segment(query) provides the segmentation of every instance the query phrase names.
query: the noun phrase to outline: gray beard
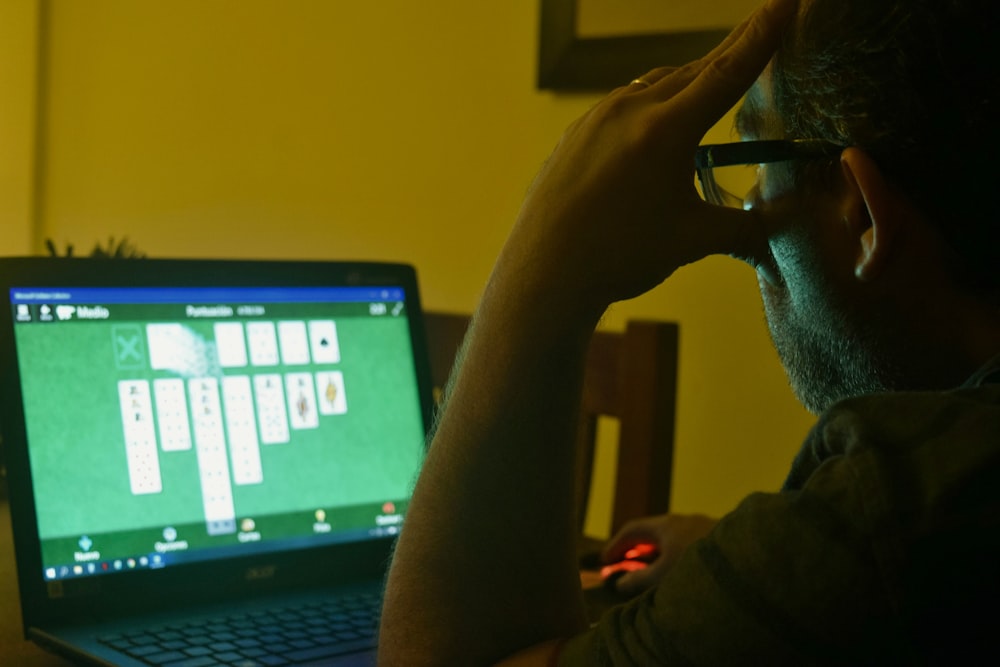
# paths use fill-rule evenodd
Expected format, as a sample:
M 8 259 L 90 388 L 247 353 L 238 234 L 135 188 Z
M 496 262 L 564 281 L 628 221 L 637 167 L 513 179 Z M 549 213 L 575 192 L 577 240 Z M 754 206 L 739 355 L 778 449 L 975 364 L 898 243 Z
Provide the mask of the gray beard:
M 900 374 L 890 355 L 883 351 L 879 335 L 852 322 L 844 315 L 821 308 L 812 308 L 809 313 L 797 314 L 788 309 L 786 302 L 770 303 L 765 298 L 765 307 L 771 338 L 781 360 L 793 391 L 802 404 L 812 413 L 819 414 L 835 403 L 846 398 L 894 390 L 900 386 Z

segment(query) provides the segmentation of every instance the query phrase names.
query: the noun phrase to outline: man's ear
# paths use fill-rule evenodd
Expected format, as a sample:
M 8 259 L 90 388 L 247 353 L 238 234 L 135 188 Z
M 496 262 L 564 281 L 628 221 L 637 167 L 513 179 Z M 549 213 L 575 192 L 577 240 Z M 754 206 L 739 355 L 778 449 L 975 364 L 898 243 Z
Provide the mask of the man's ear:
M 847 233 L 856 247 L 854 273 L 858 280 L 867 281 L 874 279 L 883 270 L 896 242 L 900 224 L 898 196 L 885 180 L 878 166 L 866 152 L 857 148 L 847 148 L 841 155 L 841 163 L 845 184 L 845 189 L 842 201 L 842 214 Z

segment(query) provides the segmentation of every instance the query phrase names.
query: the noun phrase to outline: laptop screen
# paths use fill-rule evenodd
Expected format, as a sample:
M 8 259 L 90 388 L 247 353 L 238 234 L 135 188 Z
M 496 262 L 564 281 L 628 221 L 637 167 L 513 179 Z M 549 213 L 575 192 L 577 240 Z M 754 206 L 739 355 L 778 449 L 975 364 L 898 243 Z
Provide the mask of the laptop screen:
M 404 286 L 215 287 L 39 286 L 27 284 L 10 288 L 10 304 L 43 572 L 47 581 L 89 577 L 262 552 L 386 537 L 398 532 L 415 475 L 423 458 L 425 430 Z

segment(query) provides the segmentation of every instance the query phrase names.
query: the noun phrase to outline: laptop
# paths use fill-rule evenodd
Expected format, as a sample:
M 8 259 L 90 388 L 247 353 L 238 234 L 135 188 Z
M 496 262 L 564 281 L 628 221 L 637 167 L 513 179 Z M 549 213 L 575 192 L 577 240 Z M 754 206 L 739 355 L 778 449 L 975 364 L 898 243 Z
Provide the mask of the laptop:
M 373 663 L 381 588 L 393 541 L 403 524 L 412 486 L 423 458 L 432 400 L 416 274 L 411 266 L 381 263 L 196 260 L 114 260 L 51 258 L 1 258 L 0 289 L 8 304 L 0 310 L 0 423 L 7 461 L 10 506 L 25 636 L 45 648 L 78 661 L 104 665 L 193 667 L 302 664 L 359 665 Z

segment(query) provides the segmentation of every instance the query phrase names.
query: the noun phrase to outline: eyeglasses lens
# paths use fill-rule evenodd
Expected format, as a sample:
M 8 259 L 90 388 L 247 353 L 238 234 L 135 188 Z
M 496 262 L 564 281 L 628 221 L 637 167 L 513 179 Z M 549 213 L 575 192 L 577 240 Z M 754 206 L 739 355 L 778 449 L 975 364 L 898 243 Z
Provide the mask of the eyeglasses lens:
M 715 167 L 702 170 L 700 177 L 697 184 L 703 198 L 710 203 L 737 208 L 743 208 L 744 200 L 755 184 L 757 177 L 758 165 L 742 165 Z

